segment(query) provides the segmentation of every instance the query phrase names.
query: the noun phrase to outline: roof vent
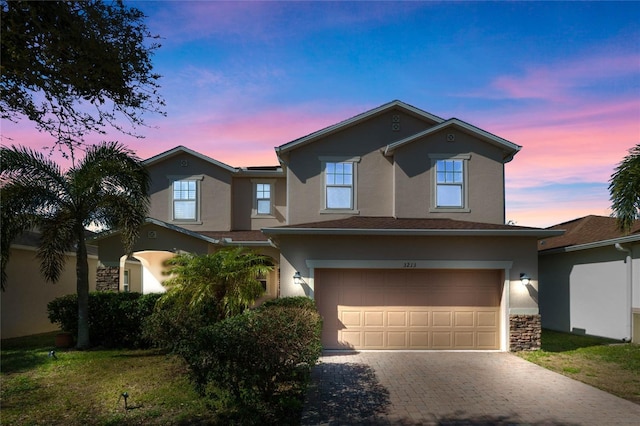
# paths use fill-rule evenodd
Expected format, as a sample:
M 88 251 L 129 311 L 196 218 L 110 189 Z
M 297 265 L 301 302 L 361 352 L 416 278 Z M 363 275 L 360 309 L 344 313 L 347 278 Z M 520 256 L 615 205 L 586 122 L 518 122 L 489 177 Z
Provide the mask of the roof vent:
M 155 231 L 148 231 L 147 236 L 150 239 L 156 239 L 157 237 L 157 232 Z
M 456 138 L 456 135 L 452 133 L 450 133 L 446 135 L 446 138 L 447 142 L 454 142 Z
M 396 114 L 395 114 L 393 115 L 392 116 L 392 123 L 391 127 L 392 131 L 396 132 L 400 130 L 400 115 Z

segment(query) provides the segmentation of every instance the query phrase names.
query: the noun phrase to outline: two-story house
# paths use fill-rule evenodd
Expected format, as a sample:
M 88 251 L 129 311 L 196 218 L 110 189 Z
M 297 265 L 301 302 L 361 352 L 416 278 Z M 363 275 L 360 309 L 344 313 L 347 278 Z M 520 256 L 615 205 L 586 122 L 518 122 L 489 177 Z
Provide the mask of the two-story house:
M 394 101 L 275 148 L 280 166 L 235 168 L 181 146 L 145 160 L 152 177 L 150 216 L 132 258 L 126 259 L 114 233 L 97 239 L 101 263 L 119 284 L 120 290 L 162 291 L 162 261 L 179 251 L 207 253 L 229 245 L 248 246 L 272 257 L 277 269 L 263 280 L 267 297 L 305 295 L 314 299 L 324 320 L 322 341 L 326 349 L 522 349 L 539 347 L 540 325 L 537 296 L 537 239 L 563 232 L 505 225 L 505 166 L 522 147 L 455 118 L 446 120 L 399 101 Z

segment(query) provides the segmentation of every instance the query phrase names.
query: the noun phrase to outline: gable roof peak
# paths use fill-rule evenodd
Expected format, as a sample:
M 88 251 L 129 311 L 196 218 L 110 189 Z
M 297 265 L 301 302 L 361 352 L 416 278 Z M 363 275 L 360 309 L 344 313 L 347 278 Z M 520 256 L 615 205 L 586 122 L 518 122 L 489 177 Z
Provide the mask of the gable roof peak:
M 168 150 L 147 159 L 143 161 L 144 166 L 148 166 L 154 164 L 158 162 L 182 153 L 185 153 L 194 156 L 214 165 L 233 173 L 237 172 L 238 169 L 219 161 L 193 150 L 182 145 L 180 145 Z
M 444 119 L 399 100 L 394 100 L 332 125 L 312 133 L 279 146 L 275 148 L 276 153 L 279 157 L 294 149 L 305 145 L 326 136 L 360 123 L 370 118 L 381 114 L 393 109 L 398 108 L 402 109 L 411 114 L 436 123 L 441 123 L 445 121 Z

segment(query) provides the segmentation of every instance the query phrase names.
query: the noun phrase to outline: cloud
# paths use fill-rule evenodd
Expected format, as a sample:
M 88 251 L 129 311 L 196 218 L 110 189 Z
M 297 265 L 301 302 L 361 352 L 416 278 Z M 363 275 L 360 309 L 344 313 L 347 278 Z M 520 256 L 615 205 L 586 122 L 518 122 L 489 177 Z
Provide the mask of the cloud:
M 596 182 L 588 182 L 586 183 L 545 185 L 515 188 L 507 183 L 506 192 L 506 219 L 515 221 L 518 225 L 527 226 L 546 227 L 591 214 L 609 216 L 611 212 L 607 184 Z

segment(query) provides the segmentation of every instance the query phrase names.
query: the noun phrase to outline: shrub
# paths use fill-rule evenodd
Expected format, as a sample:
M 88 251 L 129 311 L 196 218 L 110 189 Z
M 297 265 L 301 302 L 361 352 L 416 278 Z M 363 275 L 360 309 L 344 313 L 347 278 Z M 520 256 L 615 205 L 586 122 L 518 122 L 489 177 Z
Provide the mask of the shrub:
M 301 409 L 301 397 L 308 381 L 311 367 L 317 362 L 321 352 L 320 336 L 321 330 L 321 319 L 312 300 L 308 301 L 296 300 L 268 303 L 259 308 L 200 329 L 179 351 L 190 367 L 193 379 L 199 392 L 218 398 L 226 398 L 231 401 L 229 409 L 236 409 L 245 422 L 252 418 L 267 423 L 281 417 L 282 411 Z
M 149 342 L 143 338 L 141 329 L 144 318 L 150 316 L 153 311 L 155 304 L 161 294 L 151 294 L 143 295 L 139 293 L 93 292 L 89 295 L 89 331 L 91 344 L 109 347 L 122 347 L 135 348 L 149 346 Z M 78 310 L 77 295 L 72 294 L 57 298 L 50 302 L 47 307 L 50 321 L 59 325 L 62 330 L 76 335 L 78 329 L 77 320 Z

